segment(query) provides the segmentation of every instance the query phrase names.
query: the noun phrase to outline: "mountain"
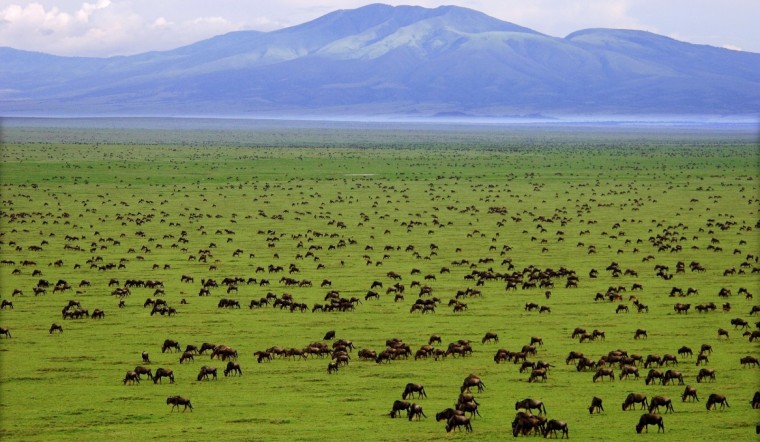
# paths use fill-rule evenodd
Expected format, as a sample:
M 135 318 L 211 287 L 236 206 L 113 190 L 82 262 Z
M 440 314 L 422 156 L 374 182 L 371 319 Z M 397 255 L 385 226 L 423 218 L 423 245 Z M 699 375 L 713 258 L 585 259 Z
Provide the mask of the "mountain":
M 0 47 L 0 115 L 318 115 L 327 116 L 368 115 L 430 116 L 435 115 L 621 115 L 666 114 L 757 115 L 760 109 L 760 54 L 696 45 L 641 31 L 604 29 L 585 29 L 561 38 L 550 36 L 461 7 L 447 6 L 435 8 L 375 4 L 356 9 L 336 11 L 301 25 L 270 32 L 233 32 L 169 51 L 105 58 L 61 57 Z

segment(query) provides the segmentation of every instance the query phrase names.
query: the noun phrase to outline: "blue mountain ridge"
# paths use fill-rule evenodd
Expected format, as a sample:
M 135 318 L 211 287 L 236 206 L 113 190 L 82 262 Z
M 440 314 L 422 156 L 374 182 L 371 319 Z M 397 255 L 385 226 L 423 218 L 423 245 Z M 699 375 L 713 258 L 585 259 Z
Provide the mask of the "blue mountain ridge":
M 669 115 L 677 114 L 756 115 L 760 112 L 760 54 L 692 44 L 643 31 L 587 28 L 560 39 L 462 7 L 448 6 L 434 8 L 375 4 L 356 9 L 335 11 L 307 23 L 271 32 L 244 31 L 228 33 L 173 50 L 107 58 L 64 57 L 0 47 L 0 115 L 424 115 Z

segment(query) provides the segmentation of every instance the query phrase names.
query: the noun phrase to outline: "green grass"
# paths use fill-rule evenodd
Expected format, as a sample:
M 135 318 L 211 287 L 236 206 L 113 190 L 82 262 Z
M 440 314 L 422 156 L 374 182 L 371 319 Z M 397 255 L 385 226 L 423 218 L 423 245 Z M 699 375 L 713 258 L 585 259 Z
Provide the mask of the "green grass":
M 758 301 L 735 295 L 741 286 L 760 297 L 757 262 L 745 256 L 758 254 L 758 150 L 753 137 L 737 132 L 602 130 L 579 131 L 482 128 L 276 127 L 246 131 L 167 131 L 6 128 L 0 155 L 2 258 L 17 263 L 0 267 L 0 294 L 16 306 L 0 312 L 0 325 L 11 329 L 12 339 L 0 338 L 0 436 L 5 440 L 199 439 L 284 440 L 435 440 L 442 439 L 500 440 L 510 436 L 515 402 L 529 396 L 544 400 L 550 417 L 567 421 L 574 440 L 609 440 L 621 437 L 664 440 L 753 439 L 760 413 L 748 404 L 758 385 L 758 369 L 742 368 L 738 358 L 760 351 L 728 323 L 737 316 L 754 323 L 748 312 Z M 702 342 L 714 346 L 708 367 L 716 369 L 717 382 L 697 384 L 694 359 L 678 360 L 687 384 L 697 386 L 701 403 L 681 403 L 682 386 L 646 386 L 642 380 L 592 382 L 592 375 L 563 364 L 568 351 L 578 350 L 595 359 L 617 348 L 644 355 L 674 353 L 684 344 L 697 351 Z M 331 329 L 360 348 L 384 349 L 386 338 L 401 338 L 416 351 L 435 332 L 445 341 L 473 340 L 474 356 L 444 360 L 397 360 L 388 365 L 359 361 L 354 351 L 349 366 L 328 376 L 327 359 L 256 361 L 252 353 L 273 346 L 302 348 Z M 504 281 L 486 281 L 482 297 L 467 299 L 468 311 L 454 314 L 445 304 L 458 291 L 476 284 L 464 279 L 473 269 L 506 272 L 505 257 L 519 270 L 530 267 L 574 270 L 580 278 L 579 288 L 564 288 L 565 279 L 557 279 L 549 301 L 541 288 L 506 292 Z M 389 270 L 402 274 L 406 299 L 398 304 L 387 294 L 345 313 L 292 313 L 269 308 L 249 310 L 246 304 L 271 292 L 311 305 L 324 302 L 323 278 L 344 297 L 363 297 L 375 279 L 390 286 Z M 477 395 L 482 416 L 473 420 L 474 434 L 447 433 L 433 415 L 456 401 L 462 379 L 476 372 L 488 387 Z M 672 397 L 676 413 L 665 415 L 666 434 L 634 434 L 640 411 L 621 412 L 620 405 L 630 391 Z M 179 365 L 179 354 L 159 351 L 167 337 L 186 345 L 212 342 L 237 348 L 244 376 L 224 378 L 221 363 L 199 355 L 193 363 Z M 548 382 L 529 384 L 516 365 L 493 363 L 496 348 L 517 350 L 536 334 L 546 342 L 534 359 L 552 362 Z M 137 287 L 120 310 L 108 284 L 110 278 L 164 281 L 167 302 L 179 311 L 176 317 L 150 316 L 143 303 L 154 291 Z M 417 423 L 387 417 L 407 382 L 424 383 L 429 398 L 418 400 L 428 417 Z M 122 385 L 123 374 L 141 363 L 140 352 L 150 352 L 151 366 L 174 369 L 177 383 Z M 595 293 L 637 282 L 645 288 L 635 294 L 651 311 L 639 315 L 624 292 L 631 314 L 615 314 L 616 303 L 593 301 Z M 211 297 L 197 297 L 201 278 L 269 278 L 272 286 L 240 285 L 238 295 L 213 288 Z M 414 279 L 430 286 L 443 303 L 430 316 L 408 313 L 419 289 L 409 287 Z M 105 320 L 61 320 L 61 309 L 70 298 L 106 312 Z M 34 297 L 31 290 L 39 278 L 69 281 L 74 291 Z M 695 313 L 694 304 L 725 301 L 716 295 L 723 286 L 732 290 L 732 312 Z M 607 340 L 581 344 L 569 336 L 576 326 L 606 330 Z M 165 401 L 172 393 L 190 397 L 194 412 L 170 413 Z M 730 409 L 706 412 L 704 402 L 712 391 L 727 395 Z M 85 262 L 95 256 L 115 265 L 124 257 L 126 269 L 98 271 Z M 668 234 L 681 251 L 658 251 L 649 238 Z M 195 381 L 200 365 L 219 367 L 219 381 Z M 616 278 L 603 269 L 613 261 L 640 274 Z M 682 299 L 667 296 L 673 286 L 699 288 L 699 295 Z M 708 271 L 675 273 L 676 262 L 699 261 Z M 313 287 L 285 287 L 278 282 L 283 275 L 313 281 Z M 592 417 L 586 410 L 594 395 L 603 398 L 606 412 Z M 523 311 L 526 301 L 552 307 L 550 315 Z M 240 299 L 241 310 L 217 309 L 221 297 Z M 255 273 L 270 263 L 286 267 L 283 274 Z M 500 344 L 479 343 L 487 330 L 500 334 Z M 654 276 L 657 264 L 669 266 L 672 281 Z M 674 313 L 674 302 L 693 303 L 687 316 Z M 189 261 L 203 249 L 212 250 L 210 262 Z M 637 327 L 648 330 L 648 340 L 632 340 Z M 48 334 L 52 322 L 63 324 L 64 334 Z M 717 328 L 729 329 L 730 340 L 717 339 Z M 490 207 L 506 207 L 507 215 L 488 213 Z M 182 274 L 194 275 L 195 283 L 180 283 Z M 732 266 L 746 274 L 723 275 Z M 599 278 L 588 278 L 590 269 L 599 269 Z M 27 250 L 46 241 L 41 252 Z M 291 262 L 301 272 L 287 274 Z M 714 238 L 722 251 L 709 249 Z M 341 239 L 352 244 L 333 249 Z M 474 265 L 453 266 L 462 259 Z M 77 288 L 83 278 L 92 286 Z M 16 287 L 25 295 L 10 297 Z M 178 241 L 186 230 L 187 245 Z

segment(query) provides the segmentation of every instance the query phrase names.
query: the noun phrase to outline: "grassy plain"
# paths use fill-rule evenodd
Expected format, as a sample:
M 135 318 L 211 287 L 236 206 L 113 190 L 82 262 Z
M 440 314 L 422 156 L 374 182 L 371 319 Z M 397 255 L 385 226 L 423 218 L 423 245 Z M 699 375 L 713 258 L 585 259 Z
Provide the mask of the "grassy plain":
M 758 368 L 743 368 L 738 359 L 760 350 L 729 323 L 732 318 L 758 321 L 748 313 L 760 294 L 757 269 L 760 154 L 755 136 L 741 131 L 493 127 L 321 126 L 192 129 L 53 128 L 38 126 L 4 128 L 0 168 L 2 203 L 0 257 L 13 263 L 0 266 L 0 295 L 15 307 L 0 311 L 0 326 L 9 328 L 13 338 L 0 337 L 0 437 L 5 440 L 140 440 L 179 438 L 186 440 L 499 440 L 510 437 L 515 402 L 530 396 L 545 401 L 549 417 L 567 421 L 572 439 L 753 440 L 760 413 L 748 404 L 760 385 Z M 433 334 L 441 334 L 444 346 L 461 338 L 473 341 L 472 357 L 395 361 L 389 364 L 359 361 L 354 351 L 349 365 L 328 376 L 326 359 L 286 360 L 257 364 L 252 352 L 274 346 L 303 348 L 332 329 L 358 347 L 382 351 L 388 338 L 402 338 L 415 352 Z M 644 385 L 644 380 L 618 380 L 592 383 L 593 372 L 580 372 L 563 361 L 572 349 L 595 359 L 619 348 L 634 354 L 675 354 L 683 344 L 695 350 L 694 358 L 678 359 L 687 384 L 698 387 L 700 403 L 680 402 L 683 386 Z M 247 303 L 270 292 L 312 305 L 324 302 L 323 278 L 344 297 L 363 297 L 375 279 L 390 287 L 389 271 L 401 273 L 406 290 L 402 303 L 382 291 L 380 301 L 362 301 L 353 312 L 297 313 L 271 308 L 247 309 Z M 459 291 L 476 285 L 465 277 L 474 270 L 519 271 L 529 267 L 574 270 L 580 280 L 577 288 L 565 288 L 565 278 L 557 278 L 548 300 L 544 288 L 505 290 L 504 280 L 488 280 L 481 288 L 483 296 L 465 299 L 469 310 L 456 314 L 445 304 Z M 463 378 L 476 372 L 486 384 L 473 434 L 447 433 L 433 415 L 455 403 Z M 665 415 L 665 434 L 635 434 L 640 411 L 621 411 L 621 402 L 630 391 L 672 397 L 676 413 Z M 194 362 L 179 365 L 179 353 L 160 353 L 164 339 L 177 339 L 181 346 L 211 342 L 237 348 L 243 377 L 223 377 L 224 363 L 197 355 Z M 111 278 L 163 281 L 166 301 L 178 310 L 176 317 L 151 316 L 143 303 L 154 291 L 137 287 L 120 310 L 108 284 Z M 546 383 L 529 383 L 515 364 L 494 364 L 496 349 L 519 350 L 533 335 L 545 340 L 534 359 L 553 363 Z M 423 383 L 429 398 L 418 400 L 428 417 L 419 422 L 387 417 L 407 382 Z M 123 385 L 124 373 L 141 364 L 140 352 L 149 351 L 153 368 L 173 368 L 177 383 Z M 268 278 L 272 286 L 240 285 L 237 295 L 216 287 L 208 298 L 197 296 L 203 278 Z M 61 310 L 70 298 L 105 311 L 105 319 L 62 320 Z M 430 286 L 442 302 L 433 314 L 408 313 L 419 292 L 412 281 Z M 696 384 L 695 355 L 703 342 L 714 346 L 707 367 L 716 369 L 716 382 Z M 40 279 L 69 281 L 72 291 L 34 296 L 32 289 Z M 630 313 L 615 314 L 618 302 L 594 301 L 595 294 L 619 286 Z M 605 330 L 607 340 L 581 344 L 569 336 L 575 327 Z M 195 411 L 171 414 L 164 400 L 175 393 L 190 397 Z M 704 403 L 711 392 L 726 394 L 731 408 L 707 412 Z M 201 364 L 219 367 L 219 380 L 195 381 Z M 114 265 L 126 258 L 124 269 L 98 270 L 86 262 L 94 256 Z M 594 395 L 603 398 L 606 412 L 593 416 L 586 411 Z M 613 262 L 640 275 L 615 277 L 604 269 Z M 669 297 L 671 287 L 696 288 L 700 293 L 687 298 Z M 282 276 L 312 280 L 313 287 L 284 287 Z M 222 297 L 240 300 L 242 310 L 216 308 Z M 551 307 L 551 314 L 524 311 L 527 301 Z M 694 305 L 714 301 L 718 311 L 697 314 Z M 638 314 L 628 296 L 634 293 L 650 312 Z M 487 331 L 499 333 L 499 344 L 480 344 Z M 674 313 L 675 302 L 692 303 L 688 315 Z M 255 271 L 271 264 L 284 266 L 282 274 Z M 668 266 L 671 280 L 656 276 L 655 265 Z M 637 327 L 648 330 L 647 340 L 633 340 Z M 48 334 L 52 322 L 63 324 L 63 334 Z M 208 263 L 188 259 L 210 249 Z M 688 270 L 693 260 L 707 268 L 703 273 Z M 667 237 L 664 250 L 651 242 L 659 235 Z M 730 339 L 717 339 L 718 327 L 729 330 Z M 748 289 L 756 299 L 737 295 L 740 286 Z M 723 287 L 733 290 L 728 300 L 717 296 Z M 181 283 L 181 275 L 193 275 L 194 283 Z M 685 273 L 675 272 L 679 260 L 687 265 Z M 644 290 L 630 292 L 635 282 Z

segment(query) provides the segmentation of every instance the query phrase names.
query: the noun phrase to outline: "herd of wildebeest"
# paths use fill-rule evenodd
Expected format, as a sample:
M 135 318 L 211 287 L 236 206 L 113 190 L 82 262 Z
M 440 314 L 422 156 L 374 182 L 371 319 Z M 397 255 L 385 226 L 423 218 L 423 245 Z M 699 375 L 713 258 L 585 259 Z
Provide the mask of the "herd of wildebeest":
M 2 322 L 13 323 L 14 302 L 32 304 L 37 297 L 62 296 L 61 310 L 52 315 L 49 334 L 63 334 L 70 321 L 102 320 L 126 308 L 141 307 L 148 316 L 170 318 L 183 314 L 182 306 L 199 298 L 214 297 L 218 311 L 246 308 L 252 312 L 273 309 L 298 314 L 325 315 L 324 324 L 330 324 L 329 314 L 356 314 L 371 303 L 407 303 L 409 315 L 466 315 L 484 296 L 506 296 L 519 292 L 537 293 L 536 302 L 526 302 L 522 310 L 536 321 L 551 321 L 557 288 L 587 292 L 602 275 L 623 282 L 584 296 L 590 303 L 610 305 L 610 315 L 651 314 L 642 283 L 632 282 L 644 271 L 665 282 L 685 274 L 697 275 L 718 271 L 708 263 L 677 259 L 688 236 L 710 238 L 707 250 L 722 252 L 717 232 L 740 232 L 733 255 L 745 257 L 735 266 L 719 270 L 724 277 L 742 276 L 749 287 L 723 287 L 718 293 L 704 293 L 704 288 L 673 285 L 669 293 L 675 315 L 711 314 L 714 310 L 734 317 L 714 333 L 717 340 L 743 338 L 748 342 L 746 355 L 735 363 L 745 369 L 760 368 L 755 341 L 760 341 L 760 323 L 746 319 L 760 314 L 760 305 L 751 305 L 760 268 L 755 236 L 760 223 L 737 225 L 730 215 L 720 214 L 697 226 L 657 221 L 658 230 L 645 239 L 625 236 L 625 220 L 607 227 L 604 235 L 622 242 L 616 251 L 580 241 L 575 248 L 587 256 L 606 256 L 606 266 L 581 273 L 570 264 L 556 268 L 527 262 L 497 232 L 520 229 L 543 254 L 563 243 L 568 229 L 581 227 L 580 236 L 589 235 L 590 217 L 581 225 L 563 206 L 542 215 L 527 209 L 518 212 L 501 205 L 471 201 L 456 206 L 431 190 L 441 205 L 423 217 L 379 212 L 377 200 L 360 212 L 353 227 L 338 215 L 319 219 L 322 227 L 303 221 L 295 224 L 300 230 L 283 230 L 283 219 L 319 218 L 310 211 L 298 207 L 277 213 L 242 208 L 224 215 L 188 210 L 180 215 L 161 209 L 161 201 L 112 201 L 122 207 L 112 214 L 96 215 L 94 208 L 86 217 L 100 221 L 89 233 L 64 232 L 81 215 L 76 210 L 46 207 L 35 212 L 22 209 L 32 190 L 6 184 L 3 194 L 1 247 L 3 268 L 12 269 L 3 282 Z M 541 359 L 542 336 L 526 336 L 524 346 L 502 349 L 497 332 L 482 329 L 480 342 L 458 338 L 446 344 L 438 333 L 417 348 L 396 337 L 387 338 L 382 350 L 356 344 L 344 336 L 351 331 L 329 330 L 323 337 L 299 346 L 239 350 L 223 343 L 182 344 L 168 335 L 152 349 L 134 348 L 143 360 L 141 365 L 120 368 L 125 386 L 139 385 L 144 376 L 155 383 L 176 381 L 174 369 L 151 366 L 150 352 L 175 353 L 181 366 L 207 359 L 187 380 L 218 381 L 216 361 L 222 364 L 224 376 L 243 376 L 253 370 L 238 361 L 243 354 L 252 355 L 256 363 L 324 359 L 325 376 L 336 374 L 356 363 L 389 364 L 402 360 L 431 360 L 443 363 L 449 358 L 469 358 L 474 351 L 492 351 L 494 364 L 512 364 L 528 383 L 546 383 L 562 365 L 593 383 L 643 379 L 643 384 L 683 385 L 682 402 L 704 401 L 707 411 L 730 408 L 729 399 L 715 387 L 700 392 L 686 380 L 678 365 L 687 362 L 700 367 L 695 383 L 712 386 L 720 374 L 708 366 L 714 346 L 663 348 L 661 354 L 635 354 L 619 348 L 595 358 L 582 350 L 585 342 L 605 342 L 605 330 L 577 326 L 567 338 L 578 340 L 579 350 L 571 351 L 564 361 Z M 545 402 L 529 397 L 516 402 L 511 434 L 569 437 L 568 422 L 547 417 Z M 454 406 L 435 413 L 435 421 L 445 422 L 445 431 L 474 431 L 473 422 L 480 415 L 475 394 L 485 391 L 485 382 L 478 374 L 466 374 Z M 639 433 L 651 426 L 665 432 L 665 414 L 677 411 L 670 396 L 629 393 L 622 402 L 622 411 L 641 409 L 645 411 L 631 426 Z M 447 213 L 469 216 L 467 230 L 456 230 L 456 242 L 484 236 L 476 222 L 496 225 L 489 249 L 468 257 L 450 241 L 445 247 L 429 240 L 438 232 L 463 229 L 447 220 Z M 424 385 L 411 380 L 390 409 L 391 419 L 405 414 L 409 421 L 428 418 L 422 407 L 427 396 Z M 335 287 L 329 272 L 357 259 L 372 272 L 354 277 L 358 287 Z M 398 243 L 389 229 L 356 239 L 378 219 L 422 240 L 425 246 Z M 178 258 L 152 264 L 149 270 L 175 276 L 183 290 L 171 293 L 162 279 L 144 279 L 145 270 L 154 255 L 166 256 L 165 248 Z M 421 265 L 377 272 L 395 254 L 406 254 Z M 251 272 L 218 276 L 232 259 L 246 259 Z M 410 196 L 381 181 L 378 200 L 393 197 L 409 202 Z M 621 267 L 614 256 L 624 253 L 641 254 L 639 269 Z M 437 278 L 452 278 L 452 272 L 461 277 L 460 288 L 445 293 L 436 286 Z M 194 410 L 189 398 L 173 394 L 165 400 L 172 409 Z M 731 398 L 731 402 L 760 410 L 760 389 L 752 396 Z M 589 397 L 589 414 L 605 413 L 603 397 Z M 265 184 L 261 198 L 277 199 L 284 186 Z M 108 195 L 84 196 L 83 207 L 112 202 Z M 373 178 L 362 177 L 347 183 L 346 192 L 372 184 Z M 91 280 L 54 277 L 64 267 L 68 274 L 97 275 Z M 630 330 L 633 340 L 648 339 L 647 329 Z M 270 226 L 250 232 L 253 218 Z M 14 340 L 12 327 L 3 326 L 0 335 Z M 587 204 L 580 204 L 577 218 L 590 211 Z M 432 268 L 428 262 L 444 259 L 448 264 Z M 316 300 L 312 294 L 317 287 L 325 295 Z M 344 205 L 349 198 L 341 194 L 334 199 Z M 39 238 L 19 233 L 40 230 Z M 132 207 L 159 207 L 159 211 L 136 209 Z M 508 186 L 491 185 L 493 190 L 508 190 Z M 306 203 L 290 196 L 293 206 Z M 664 263 L 663 257 L 673 261 L 673 269 Z M 218 225 L 211 230 L 204 223 Z M 703 302 L 689 301 L 698 296 Z

